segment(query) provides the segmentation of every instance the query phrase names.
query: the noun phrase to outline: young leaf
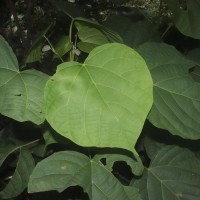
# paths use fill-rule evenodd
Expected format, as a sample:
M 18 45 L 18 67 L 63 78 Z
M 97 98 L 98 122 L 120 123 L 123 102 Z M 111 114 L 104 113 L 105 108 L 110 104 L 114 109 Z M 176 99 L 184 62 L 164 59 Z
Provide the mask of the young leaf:
M 30 178 L 28 186 L 28 191 L 29 193 L 45 191 L 54 190 L 60 192 L 64 191 L 67 187 L 78 185 L 82 187 L 86 193 L 88 193 L 90 199 L 101 200 L 107 199 L 112 200 L 132 200 L 134 196 L 136 200 L 140 198 L 137 189 L 133 187 L 123 186 L 114 176 L 102 163 L 95 160 L 91 159 L 80 153 L 71 151 L 65 151 L 61 152 L 55 153 L 42 161 L 36 166 Z
M 31 121 L 37 124 L 41 124 L 44 120 L 44 105 L 43 92 L 45 84 L 48 79 L 48 75 L 35 70 L 28 70 L 20 72 L 18 66 L 17 60 L 12 50 L 8 44 L 1 35 L 0 37 L 0 112 L 1 114 L 12 118 L 19 121 Z
M 194 81 L 191 77 L 189 73 L 189 69 L 194 65 L 194 63 L 186 59 L 173 47 L 166 44 L 151 43 L 147 43 L 138 47 L 138 52 L 143 56 L 150 70 L 154 83 L 154 104 L 148 117 L 148 118 L 152 124 L 159 128 L 167 129 L 171 134 L 178 135 L 184 138 L 193 139 L 200 139 L 200 123 L 199 119 L 200 109 L 200 84 Z
M 144 176 L 139 180 L 134 182 L 133 186 L 138 187 L 142 196 L 144 200 L 153 200 L 157 199 L 161 200 L 170 199 L 187 199 L 198 200 L 200 195 L 200 170 L 199 172 L 200 165 L 200 161 L 195 157 L 194 153 L 186 149 L 175 146 L 166 146 L 160 150 L 151 162 L 150 167 L 145 170 L 147 170 Z
M 46 118 L 52 127 L 60 134 L 78 144 L 83 146 L 112 147 L 124 148 L 135 153 L 134 146 L 142 129 L 144 122 L 152 104 L 152 79 L 144 61 L 139 54 L 130 48 L 121 44 L 114 43 L 104 45 L 96 48 L 91 52 L 83 64 L 72 62 L 64 63 L 58 66 L 56 74 L 49 80 L 45 88 L 46 114 Z
M 179 29 L 179 31 L 185 35 L 198 39 L 200 39 L 200 31 L 199 20 L 200 14 L 199 9 L 200 11 L 200 5 L 199 1 L 195 0 L 186 1 L 186 0 L 181 2 L 178 0 L 165 0 L 169 7 L 173 13 L 175 26 Z
M 22 193 L 27 186 L 29 178 L 30 175 L 34 167 L 34 161 L 29 151 L 25 149 L 21 148 L 20 151 L 19 159 L 14 173 L 11 179 L 7 185 L 0 193 L 0 198 L 3 199 L 9 199 L 17 196 Z M 7 152 L 10 153 L 12 152 Z

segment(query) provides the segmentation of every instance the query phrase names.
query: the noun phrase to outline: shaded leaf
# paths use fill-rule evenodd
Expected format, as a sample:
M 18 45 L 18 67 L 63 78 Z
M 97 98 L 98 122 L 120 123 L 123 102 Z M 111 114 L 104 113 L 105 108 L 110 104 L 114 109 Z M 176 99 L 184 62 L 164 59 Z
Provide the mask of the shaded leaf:
M 200 170 L 199 172 L 200 165 L 200 161 L 195 157 L 194 153 L 186 149 L 175 146 L 166 146 L 160 150 L 151 162 L 150 167 L 145 170 L 147 170 L 143 177 L 139 180 L 134 182 L 133 186 L 138 187 L 143 195 L 144 200 L 153 200 L 157 199 L 161 200 L 168 199 L 187 199 L 198 200 L 200 193 Z
M 27 54 L 25 59 L 25 63 L 30 63 L 38 61 L 41 61 L 42 55 L 42 48 L 45 42 L 44 37 L 44 36 L 52 27 L 53 25 L 54 27 L 55 22 L 53 22 L 49 24 L 49 26 L 39 33 L 37 35 L 34 41 L 33 42 L 33 43 Z
M 57 132 L 76 143 L 83 146 L 110 147 L 117 147 L 126 149 L 136 153 L 134 147 L 142 129 L 143 125 L 152 103 L 152 82 L 150 74 L 143 59 L 134 50 L 124 45 L 115 43 L 113 44 L 108 44 L 95 48 L 89 55 L 83 64 L 75 62 L 69 62 L 59 65 L 56 73 L 48 82 L 45 89 L 46 112 L 46 119 Z
M 68 151 L 61 152 L 55 153 L 42 161 L 36 166 L 30 178 L 28 189 L 28 193 L 36 192 L 54 190 L 61 192 L 70 186 L 74 186 L 78 185 L 82 187 L 86 193 L 88 193 L 90 199 L 101 200 L 107 199 L 112 200 L 121 200 L 128 199 L 132 200 L 134 196 L 138 198 L 135 199 L 140 199 L 139 197 L 138 190 L 133 187 L 129 187 L 123 186 L 105 166 L 101 163 L 89 158 L 82 154 L 77 152 Z
M 156 41 L 160 40 L 158 34 L 158 32 L 155 26 L 146 20 L 139 21 L 135 22 L 133 22 L 130 18 L 122 16 L 116 16 L 109 18 L 104 24 L 104 25 L 109 27 L 119 33 L 119 34 L 123 39 L 124 43 L 129 46 L 134 48 L 135 47 L 139 46 L 139 45 L 148 41 Z
M 187 57 L 189 59 L 196 63 L 197 67 L 196 65 L 195 68 L 190 72 L 192 77 L 195 81 L 200 82 L 200 49 L 198 48 L 196 48 L 188 52 Z
M 185 35 L 198 39 L 200 39 L 200 28 L 199 23 L 200 11 L 199 13 L 200 7 L 200 2 L 197 0 L 187 0 L 183 1 L 175 0 L 165 0 L 169 7 L 173 13 L 174 21 L 175 25 L 179 30 L 179 31 Z
M 12 153 L 17 150 L 17 147 L 13 146 L 8 146 L 6 147 L 0 148 L 0 166 L 1 166 L 7 157 Z
M 41 61 L 42 53 L 42 47 L 44 43 L 44 41 L 39 42 L 41 43 L 37 43 L 32 46 L 27 56 L 26 55 L 25 63 L 30 63 L 38 61 Z
M 84 15 L 83 12 L 83 10 L 71 3 L 65 0 L 47 0 L 59 11 L 61 11 L 69 17 L 71 18 L 80 17 Z
M 178 135 L 184 138 L 193 139 L 200 139 L 200 123 L 199 119 L 200 111 L 200 84 L 194 81 L 193 80 L 188 73 L 190 68 L 195 65 L 194 63 L 186 59 L 173 47 L 166 44 L 146 43 L 138 48 L 139 53 L 143 56 L 151 73 L 154 83 L 154 103 L 148 118 L 152 124 L 159 128 L 168 130 L 171 134 Z
M 58 56 L 59 55 L 61 57 L 67 53 L 68 52 L 69 52 L 73 45 L 72 46 L 72 42 L 70 42 L 69 37 L 70 36 L 61 36 L 59 40 L 55 46 L 55 49 L 54 47 L 56 54 L 54 54 L 53 58 L 57 58 Z M 56 55 L 57 53 L 58 55 Z
M 17 196 L 22 193 L 27 186 L 29 179 L 29 177 L 34 167 L 34 161 L 29 151 L 25 149 L 21 149 L 20 152 L 19 159 L 17 163 L 17 166 L 13 175 L 11 179 L 4 189 L 0 192 L 0 198 L 3 199 L 9 199 Z
M 8 44 L 1 35 L 0 38 L 0 114 L 4 115 L 14 119 L 18 121 L 31 121 L 37 124 L 41 124 L 44 120 L 44 105 L 43 92 L 45 84 L 48 79 L 48 75 L 38 71 L 34 70 L 28 70 L 20 72 L 18 67 L 17 60 L 12 50 Z

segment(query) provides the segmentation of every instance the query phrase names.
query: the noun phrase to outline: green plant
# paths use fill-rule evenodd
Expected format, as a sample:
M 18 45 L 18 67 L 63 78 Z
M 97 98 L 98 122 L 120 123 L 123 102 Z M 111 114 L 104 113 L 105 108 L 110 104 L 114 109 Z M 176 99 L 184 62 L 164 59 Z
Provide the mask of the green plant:
M 23 59 L 25 66 L 21 68 L 13 51 L 4 38 L 0 35 L 0 108 L 2 128 L 0 134 L 0 188 L 0 199 L 40 199 L 44 198 L 53 199 L 92 199 L 143 200 L 179 199 L 198 200 L 200 195 L 200 151 L 199 147 L 200 131 L 200 105 L 199 52 L 198 48 L 181 52 L 171 45 L 165 43 L 169 27 L 158 29 L 159 24 L 152 24 L 146 19 L 134 22 L 128 18 L 120 15 L 110 17 L 101 24 L 96 21 L 75 14 L 78 8 L 74 4 L 63 1 L 51 2 L 66 16 L 69 22 L 68 27 L 68 34 L 60 34 L 58 39 L 54 40 L 53 30 L 58 21 L 52 20 L 49 26 L 39 33 L 26 55 Z M 196 16 L 198 16 L 199 9 L 196 1 L 185 2 L 187 7 L 183 9 L 179 1 L 173 1 L 165 0 L 166 5 L 161 1 L 160 7 L 168 5 L 175 17 L 170 18 L 178 30 L 184 35 L 200 39 Z M 42 66 L 46 60 L 58 66 L 55 73 L 50 70 L 45 74 Z M 34 62 L 40 65 L 40 70 L 28 69 Z M 71 191 L 78 194 L 72 196 Z M 187 26 L 183 25 L 185 19 Z M 191 15 L 193 20 L 189 20 Z

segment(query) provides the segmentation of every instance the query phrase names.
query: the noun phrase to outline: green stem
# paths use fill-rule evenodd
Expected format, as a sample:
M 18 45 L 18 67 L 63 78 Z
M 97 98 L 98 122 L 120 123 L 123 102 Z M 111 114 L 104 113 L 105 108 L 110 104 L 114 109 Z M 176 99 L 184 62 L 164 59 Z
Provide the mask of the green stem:
M 73 27 L 75 20 L 73 17 L 70 24 L 69 33 L 69 39 L 72 44 L 73 44 L 73 48 L 70 52 L 70 61 L 74 61 L 74 45 L 72 41 L 72 35 Z
M 33 141 L 29 142 L 18 147 L 19 148 L 21 148 L 26 147 L 39 142 L 41 141 L 41 138 L 40 138 L 38 139 L 37 139 Z

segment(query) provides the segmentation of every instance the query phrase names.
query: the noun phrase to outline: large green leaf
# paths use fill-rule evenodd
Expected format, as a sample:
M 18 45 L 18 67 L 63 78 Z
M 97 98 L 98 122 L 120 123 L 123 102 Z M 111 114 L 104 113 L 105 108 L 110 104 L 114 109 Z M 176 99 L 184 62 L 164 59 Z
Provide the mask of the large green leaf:
M 45 90 L 46 112 L 46 117 L 51 126 L 59 133 L 80 145 L 84 146 L 111 147 L 125 148 L 133 152 L 135 144 L 141 132 L 144 122 L 152 104 L 152 79 L 144 61 L 139 54 L 130 48 L 121 44 L 114 43 L 104 45 L 96 48 L 90 53 L 84 64 L 73 62 L 64 63 L 58 66 L 56 74 L 48 81 Z
M 1 35 L 0 37 L 0 113 L 4 115 L 12 118 L 19 121 L 31 121 L 38 125 L 44 121 L 44 100 L 43 95 L 44 91 L 44 87 L 49 77 L 45 74 L 35 70 L 28 70 L 20 72 L 18 66 L 17 60 L 12 50 L 8 44 Z
M 125 200 L 140 199 L 137 189 L 133 187 L 123 186 L 105 166 L 99 161 L 95 158 L 91 159 L 84 155 L 80 153 L 71 151 L 65 151 L 61 152 L 55 153 L 42 161 L 36 166 L 30 178 L 28 189 L 29 193 L 45 191 L 54 190 L 60 192 L 64 191 L 68 187 L 77 185 L 81 186 L 88 195 L 91 200 Z
M 194 81 L 191 77 L 189 73 L 189 68 L 193 66 L 194 63 L 186 59 L 173 47 L 166 44 L 147 43 L 141 46 L 140 46 L 138 50 L 144 58 L 150 70 L 154 83 L 154 104 L 148 117 L 151 122 L 157 127 L 162 128 L 168 130 L 171 134 L 178 135 L 184 138 L 193 139 L 200 139 L 200 122 L 199 118 L 200 114 L 200 84 Z
M 143 200 L 170 200 L 174 199 L 181 200 L 198 200 L 200 195 L 200 161 L 195 157 L 194 153 L 186 149 L 175 146 L 166 146 L 159 151 L 155 156 L 151 162 L 149 168 L 147 168 L 145 173 L 143 177 L 137 181 L 134 182 L 133 186 L 140 188 L 140 193 L 142 193 Z
M 0 192 L 0 198 L 3 199 L 9 199 L 17 196 L 22 193 L 27 186 L 29 179 L 29 177 L 34 167 L 34 161 L 29 151 L 25 149 L 20 149 L 20 153 L 18 163 L 17 161 L 17 166 L 13 175 L 11 179 L 4 189 L 1 191 Z M 4 152 L 4 157 L 6 157 L 15 150 L 19 149 L 17 148 L 11 150 L 7 149 L 7 152 Z M 1 159 L 0 162 L 4 161 Z M 1 158 L 1 153 L 0 152 L 0 156 Z
M 200 39 L 200 28 L 199 24 L 200 12 L 200 4 L 199 0 L 186 0 L 182 1 L 178 0 L 165 0 L 173 13 L 175 26 L 179 29 L 179 31 L 188 36 L 198 39 Z

